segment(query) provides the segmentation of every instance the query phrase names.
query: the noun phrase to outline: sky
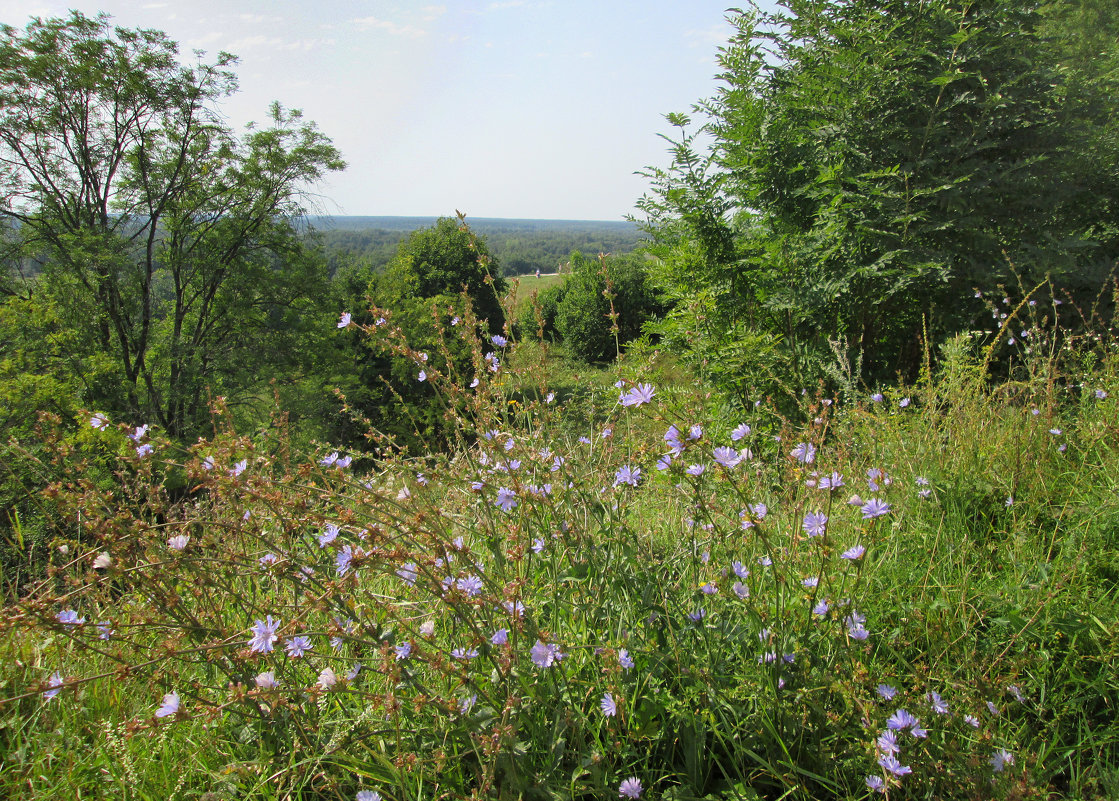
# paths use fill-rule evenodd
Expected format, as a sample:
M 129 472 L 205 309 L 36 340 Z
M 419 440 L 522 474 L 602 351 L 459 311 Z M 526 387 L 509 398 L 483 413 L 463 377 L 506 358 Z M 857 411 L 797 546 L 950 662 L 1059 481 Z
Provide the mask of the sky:
M 121 27 L 159 29 L 180 43 L 180 53 L 188 60 L 194 50 L 237 54 L 240 91 L 222 102 L 221 110 L 233 128 L 264 119 L 272 100 L 303 111 L 340 149 L 349 166 L 315 187 L 317 214 L 445 216 L 460 210 L 470 217 L 621 220 L 650 186 L 636 171 L 669 165 L 668 144 L 657 135 L 672 133 L 663 115 L 685 111 L 717 90 L 717 50 L 732 34 L 725 17 L 728 0 L 450 0 L 442 2 L 247 0 L 96 0 L 0 0 L 0 22 L 23 29 L 31 17 L 65 17 L 71 8 L 92 15 L 104 10 Z

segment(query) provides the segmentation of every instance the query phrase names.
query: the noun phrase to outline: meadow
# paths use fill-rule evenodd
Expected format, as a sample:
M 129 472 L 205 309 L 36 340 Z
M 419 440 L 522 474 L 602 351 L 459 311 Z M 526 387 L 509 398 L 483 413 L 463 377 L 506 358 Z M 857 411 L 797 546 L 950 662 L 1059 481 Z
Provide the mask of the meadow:
M 402 452 L 371 430 L 372 451 L 294 447 L 281 410 L 259 431 L 236 431 L 219 398 L 212 411 L 215 434 L 185 448 L 153 427 L 87 410 L 75 420 L 43 418 L 43 443 L 67 475 L 46 493 L 73 527 L 51 544 L 50 565 L 5 606 L 0 669 L 0 792 L 14 798 L 606 799 L 1109 798 L 1119 794 L 1119 614 L 1119 352 L 1108 330 L 1075 336 L 1050 326 L 1025 300 L 989 299 L 1005 320 L 999 331 L 958 335 L 926 359 L 927 368 L 912 386 L 805 388 L 743 408 L 730 406 L 649 345 L 608 367 L 578 370 L 549 344 L 511 341 L 450 310 L 437 320 L 441 354 L 414 350 L 385 308 L 358 332 L 373 345 L 414 365 L 414 379 L 433 388 L 453 444 L 430 453 Z M 458 373 L 449 348 L 468 347 L 471 369 Z

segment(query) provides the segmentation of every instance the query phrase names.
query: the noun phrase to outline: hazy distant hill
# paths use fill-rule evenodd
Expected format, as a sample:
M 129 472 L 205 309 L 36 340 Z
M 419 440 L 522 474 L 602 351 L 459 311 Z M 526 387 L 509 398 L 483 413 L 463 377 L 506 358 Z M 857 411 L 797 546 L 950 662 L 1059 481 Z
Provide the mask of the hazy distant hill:
M 602 253 L 620 254 L 632 252 L 645 238 L 634 223 L 621 221 L 546 220 L 467 217 L 467 221 L 473 231 L 485 240 L 506 275 L 527 274 L 537 271 L 552 272 L 576 250 L 591 255 Z M 387 263 L 395 253 L 398 243 L 411 231 L 432 226 L 437 217 L 367 216 L 320 216 L 308 220 L 322 237 L 332 271 L 348 261 L 365 260 L 376 267 Z

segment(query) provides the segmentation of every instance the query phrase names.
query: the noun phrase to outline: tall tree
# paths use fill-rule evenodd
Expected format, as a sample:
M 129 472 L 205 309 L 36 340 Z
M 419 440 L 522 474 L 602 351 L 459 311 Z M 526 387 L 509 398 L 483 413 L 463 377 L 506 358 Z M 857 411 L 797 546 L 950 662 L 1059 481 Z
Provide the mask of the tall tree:
M 1081 281 L 1087 264 L 1113 261 L 1119 250 L 1109 212 L 1119 195 L 1114 149 L 1104 151 L 1105 161 L 1089 169 L 1087 144 L 1101 137 L 1099 101 L 1105 78 L 1097 73 L 1090 93 L 1071 94 L 1077 67 L 1059 57 L 1040 3 L 1003 0 L 785 0 L 783 13 L 732 11 L 733 37 L 721 51 L 721 85 L 714 98 L 696 107 L 712 145 L 703 151 L 684 117 L 670 118 L 681 127 L 670 169 L 652 172 L 655 191 L 642 202 L 663 257 L 662 281 L 675 288 L 684 310 L 679 327 L 700 334 L 699 349 L 732 350 L 749 329 L 763 329 L 771 338 L 742 354 L 750 359 L 780 339 L 791 361 L 828 353 L 827 337 L 845 337 L 864 354 L 870 377 L 881 378 L 914 368 L 923 318 L 939 333 L 969 325 L 972 288 L 992 286 L 1007 276 L 1011 262 L 1023 273 Z M 1056 7 L 1082 4 L 1063 0 Z
M 207 386 L 217 392 L 245 390 L 245 377 L 269 350 L 259 341 L 291 330 L 308 304 L 311 284 L 326 287 L 321 265 L 305 255 L 295 229 L 307 185 L 344 165 L 332 143 L 296 112 L 273 105 L 268 127 L 237 138 L 220 120 L 214 102 L 236 90 L 232 56 L 223 52 L 213 63 L 181 64 L 175 43 L 158 31 L 111 27 L 107 15 L 90 18 L 74 11 L 67 19 L 36 19 L 22 32 L 8 25 L 0 29 L 0 215 L 14 226 L 22 251 L 45 262 L 37 291 L 50 293 L 71 310 L 69 323 L 83 332 L 86 348 L 111 355 L 120 379 L 122 398 L 89 397 L 90 403 L 120 404 L 133 415 L 162 425 L 173 435 L 191 435 L 205 411 Z

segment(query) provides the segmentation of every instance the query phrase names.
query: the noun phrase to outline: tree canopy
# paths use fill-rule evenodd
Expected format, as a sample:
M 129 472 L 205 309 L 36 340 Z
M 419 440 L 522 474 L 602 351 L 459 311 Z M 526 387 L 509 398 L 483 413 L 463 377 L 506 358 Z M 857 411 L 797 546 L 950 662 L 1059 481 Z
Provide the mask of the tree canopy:
M 251 368 L 271 357 L 285 358 L 299 351 L 270 340 L 289 340 L 316 295 L 326 287 L 323 266 L 305 251 L 296 228 L 308 185 L 345 165 L 331 142 L 296 112 L 274 104 L 265 127 L 237 136 L 224 125 L 214 104 L 236 89 L 232 56 L 223 52 L 212 62 L 180 63 L 176 44 L 157 31 L 111 27 L 106 14 L 91 18 L 74 11 L 67 19 L 35 19 L 24 32 L 4 25 L 0 42 L 0 218 L 8 222 L 5 262 L 37 261 L 43 272 L 37 283 L 7 282 L 7 291 L 58 305 L 59 319 L 76 334 L 65 358 L 107 356 L 114 379 L 87 393 L 86 403 L 125 411 L 181 437 L 195 431 L 207 407 L 206 391 L 234 394 L 249 391 Z
M 714 97 L 695 106 L 698 130 L 687 115 L 669 115 L 680 135 L 672 141 L 674 162 L 667 170 L 650 170 L 654 190 L 641 202 L 661 260 L 660 281 L 677 299 L 677 331 L 689 331 L 687 344 L 739 391 L 749 362 L 765 361 L 778 351 L 803 378 L 829 354 L 829 335 L 864 358 L 866 377 L 875 380 L 913 370 L 919 362 L 922 326 L 934 335 L 962 329 L 974 322 L 973 291 L 992 289 L 1016 272 L 1027 283 L 1047 274 L 1072 287 L 1094 285 L 1119 253 L 1114 211 L 1119 200 L 1119 149 L 1113 104 L 1118 76 L 1082 54 L 1089 47 L 1116 54 L 1116 43 L 1084 34 L 1087 2 L 1025 3 L 1015 0 L 785 0 L 782 13 L 731 10 L 733 36 L 720 52 L 720 86 Z

